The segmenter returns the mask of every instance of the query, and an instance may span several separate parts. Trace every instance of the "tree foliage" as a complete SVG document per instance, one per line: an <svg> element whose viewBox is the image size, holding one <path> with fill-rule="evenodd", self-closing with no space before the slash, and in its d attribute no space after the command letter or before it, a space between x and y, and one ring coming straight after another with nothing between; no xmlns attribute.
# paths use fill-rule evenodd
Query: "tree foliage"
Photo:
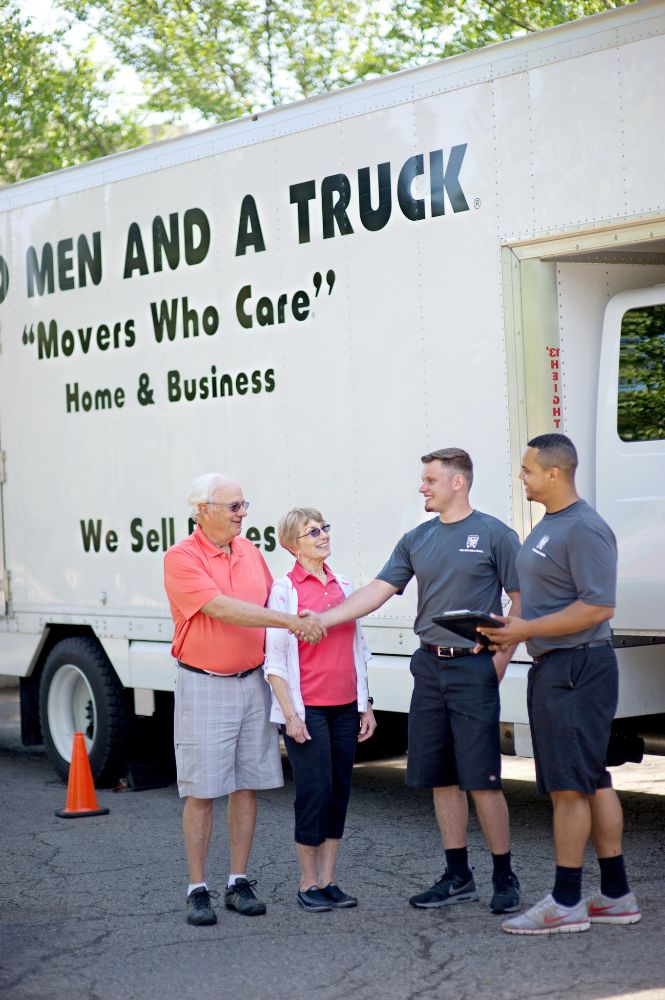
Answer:
<svg viewBox="0 0 665 1000"><path fill-rule="evenodd" d="M0 104L4 110L0 133L0 182L12 182L93 158L146 141L144 130L127 116L110 118L105 110L108 98L109 73L100 71L87 52L67 58L62 51L62 31L48 36L31 31L29 21L22 19L18 4L12 0L0 0Z"/></svg>
<svg viewBox="0 0 665 1000"><path fill-rule="evenodd" d="M48 36L34 31L20 13L20 0L0 0L0 97L5 112L0 140L0 182L19 179L100 156L147 140L147 132L140 125L142 115L157 112L172 123L192 115L212 123L326 91L632 2L625 0L384 0L380 5L370 0L80 0L56 0L58 6L107 41L118 63L134 70L145 89L145 101L139 110L112 115L107 108L113 70L100 68L89 51L68 55L64 28Z"/></svg>
<svg viewBox="0 0 665 1000"><path fill-rule="evenodd" d="M206 121L219 121L352 83L386 70L380 47L381 22L374 3L359 0L241 0L231 3L215 0L60 0L62 6L90 24L112 47L120 62L133 66L146 85L148 110L178 115L193 109Z"/></svg>
<svg viewBox="0 0 665 1000"><path fill-rule="evenodd" d="M627 5L635 0L531 0L394 0L391 12L391 26L387 38L395 42L395 49L403 63L418 64L541 30L560 24Z"/></svg>
<svg viewBox="0 0 665 1000"><path fill-rule="evenodd" d="M618 433L623 440L634 441L662 440L665 436L665 305L656 305L632 309L625 313L622 323L619 369Z"/></svg>
<svg viewBox="0 0 665 1000"><path fill-rule="evenodd" d="M147 85L147 108L176 115L193 108L207 121L217 121L329 90L403 68L622 5L633 0L556 0L546 3L534 0L396 0L380 5L366 0L221 0L60 0L61 5L89 23L108 41L121 61L133 66Z"/></svg>

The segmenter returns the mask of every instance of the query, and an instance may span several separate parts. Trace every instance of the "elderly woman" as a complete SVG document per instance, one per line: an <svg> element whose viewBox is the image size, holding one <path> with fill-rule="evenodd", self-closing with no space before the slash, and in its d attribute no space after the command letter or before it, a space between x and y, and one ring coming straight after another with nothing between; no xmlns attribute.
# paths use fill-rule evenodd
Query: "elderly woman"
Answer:
<svg viewBox="0 0 665 1000"><path fill-rule="evenodd" d="M359 623L351 622L332 628L317 646L310 645L279 629L267 628L264 672L272 688L271 721L281 723L295 784L295 841L301 872L297 903L310 912L357 906L357 899L341 890L334 879L335 865L346 818L356 744L373 736L376 725L368 692L367 665L370 655ZM297 558L293 570L273 583L268 607L294 613L306 609L321 612L342 602L353 590L348 578L333 573L326 562L330 554L330 527L317 509L304 507L291 510L281 520L277 528L280 544Z"/></svg>

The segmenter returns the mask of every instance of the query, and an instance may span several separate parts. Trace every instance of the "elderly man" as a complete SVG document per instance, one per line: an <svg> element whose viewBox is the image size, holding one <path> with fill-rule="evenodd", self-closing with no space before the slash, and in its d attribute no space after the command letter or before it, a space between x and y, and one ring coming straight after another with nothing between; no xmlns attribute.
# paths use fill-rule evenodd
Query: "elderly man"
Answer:
<svg viewBox="0 0 665 1000"><path fill-rule="evenodd" d="M495 913L509 913L520 909L520 886L511 864L509 815L500 780L499 685L512 655L510 648L492 657L486 650L473 655L474 642L464 642L431 620L441 611L466 607L500 611L502 587L508 593L514 611L520 607L514 559L520 543L515 532L499 520L472 508L468 498L473 479L473 464L466 450L448 447L422 456L421 492L426 512L439 514L403 535L378 576L334 608L314 617L327 628L371 613L404 589L414 575L418 585L418 608L414 628L421 641L411 660L414 687L409 714L409 750L406 779L409 786L433 789L435 813L445 851L446 867L442 876L431 886L408 900L414 908L435 908L479 899L467 854L468 805L466 792L470 792L493 859L493 893L489 908Z"/></svg>
<svg viewBox="0 0 665 1000"><path fill-rule="evenodd" d="M631 924L640 920L639 906L627 882L622 849L623 814L605 762L611 726L618 700L618 672L609 623L614 613L617 571L617 543L609 526L576 492L577 452L569 438L552 432L529 440L520 475L528 500L543 503L547 512L523 543L516 562L523 598L521 616L504 617L502 629L480 629L498 647L524 641L534 661L529 673L527 698L539 791L549 794L552 802L556 868L553 892L520 916L505 921L502 929L513 934L538 935L589 930L591 923ZM584 852L590 836L600 866L600 890L584 900L581 889Z"/></svg>
<svg viewBox="0 0 665 1000"><path fill-rule="evenodd" d="M190 883L187 896L187 922L198 926L217 923L205 877L205 865L212 829L214 799L228 795L228 825L231 869L224 906L246 916L266 913L266 905L257 898L246 873L256 823L256 791L283 785L277 727L269 722L269 689L263 677L265 627L291 628L307 641L317 642L325 632L317 623L304 622L294 615L265 608L273 579L261 555L251 542L239 537L249 505L239 484L217 473L199 477L192 485L188 499L196 527L191 535L168 550L165 557L165 586L175 625L172 653L177 660L174 732L179 792L184 799L183 828Z"/></svg>

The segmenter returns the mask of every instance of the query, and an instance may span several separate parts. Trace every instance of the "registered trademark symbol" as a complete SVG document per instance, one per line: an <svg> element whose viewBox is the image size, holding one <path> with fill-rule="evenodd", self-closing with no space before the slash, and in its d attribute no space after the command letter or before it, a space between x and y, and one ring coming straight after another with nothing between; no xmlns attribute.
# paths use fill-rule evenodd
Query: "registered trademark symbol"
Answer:
<svg viewBox="0 0 665 1000"><path fill-rule="evenodd" d="M481 201L479 198L475 198L474 201L474 207L477 209L479 209L481 205Z"/></svg>

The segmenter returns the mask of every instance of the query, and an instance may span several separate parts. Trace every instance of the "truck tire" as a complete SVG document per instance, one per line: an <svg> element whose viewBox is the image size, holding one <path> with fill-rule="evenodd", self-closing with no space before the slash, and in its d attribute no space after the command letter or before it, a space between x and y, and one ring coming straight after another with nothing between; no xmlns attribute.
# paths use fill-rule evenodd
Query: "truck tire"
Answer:
<svg viewBox="0 0 665 1000"><path fill-rule="evenodd" d="M115 784L125 771L130 715L125 692L104 652L93 638L71 637L58 642L46 659L40 683L40 720L45 747L55 770L67 781L74 733L80 730L83 734L94 781L101 786Z"/></svg>

